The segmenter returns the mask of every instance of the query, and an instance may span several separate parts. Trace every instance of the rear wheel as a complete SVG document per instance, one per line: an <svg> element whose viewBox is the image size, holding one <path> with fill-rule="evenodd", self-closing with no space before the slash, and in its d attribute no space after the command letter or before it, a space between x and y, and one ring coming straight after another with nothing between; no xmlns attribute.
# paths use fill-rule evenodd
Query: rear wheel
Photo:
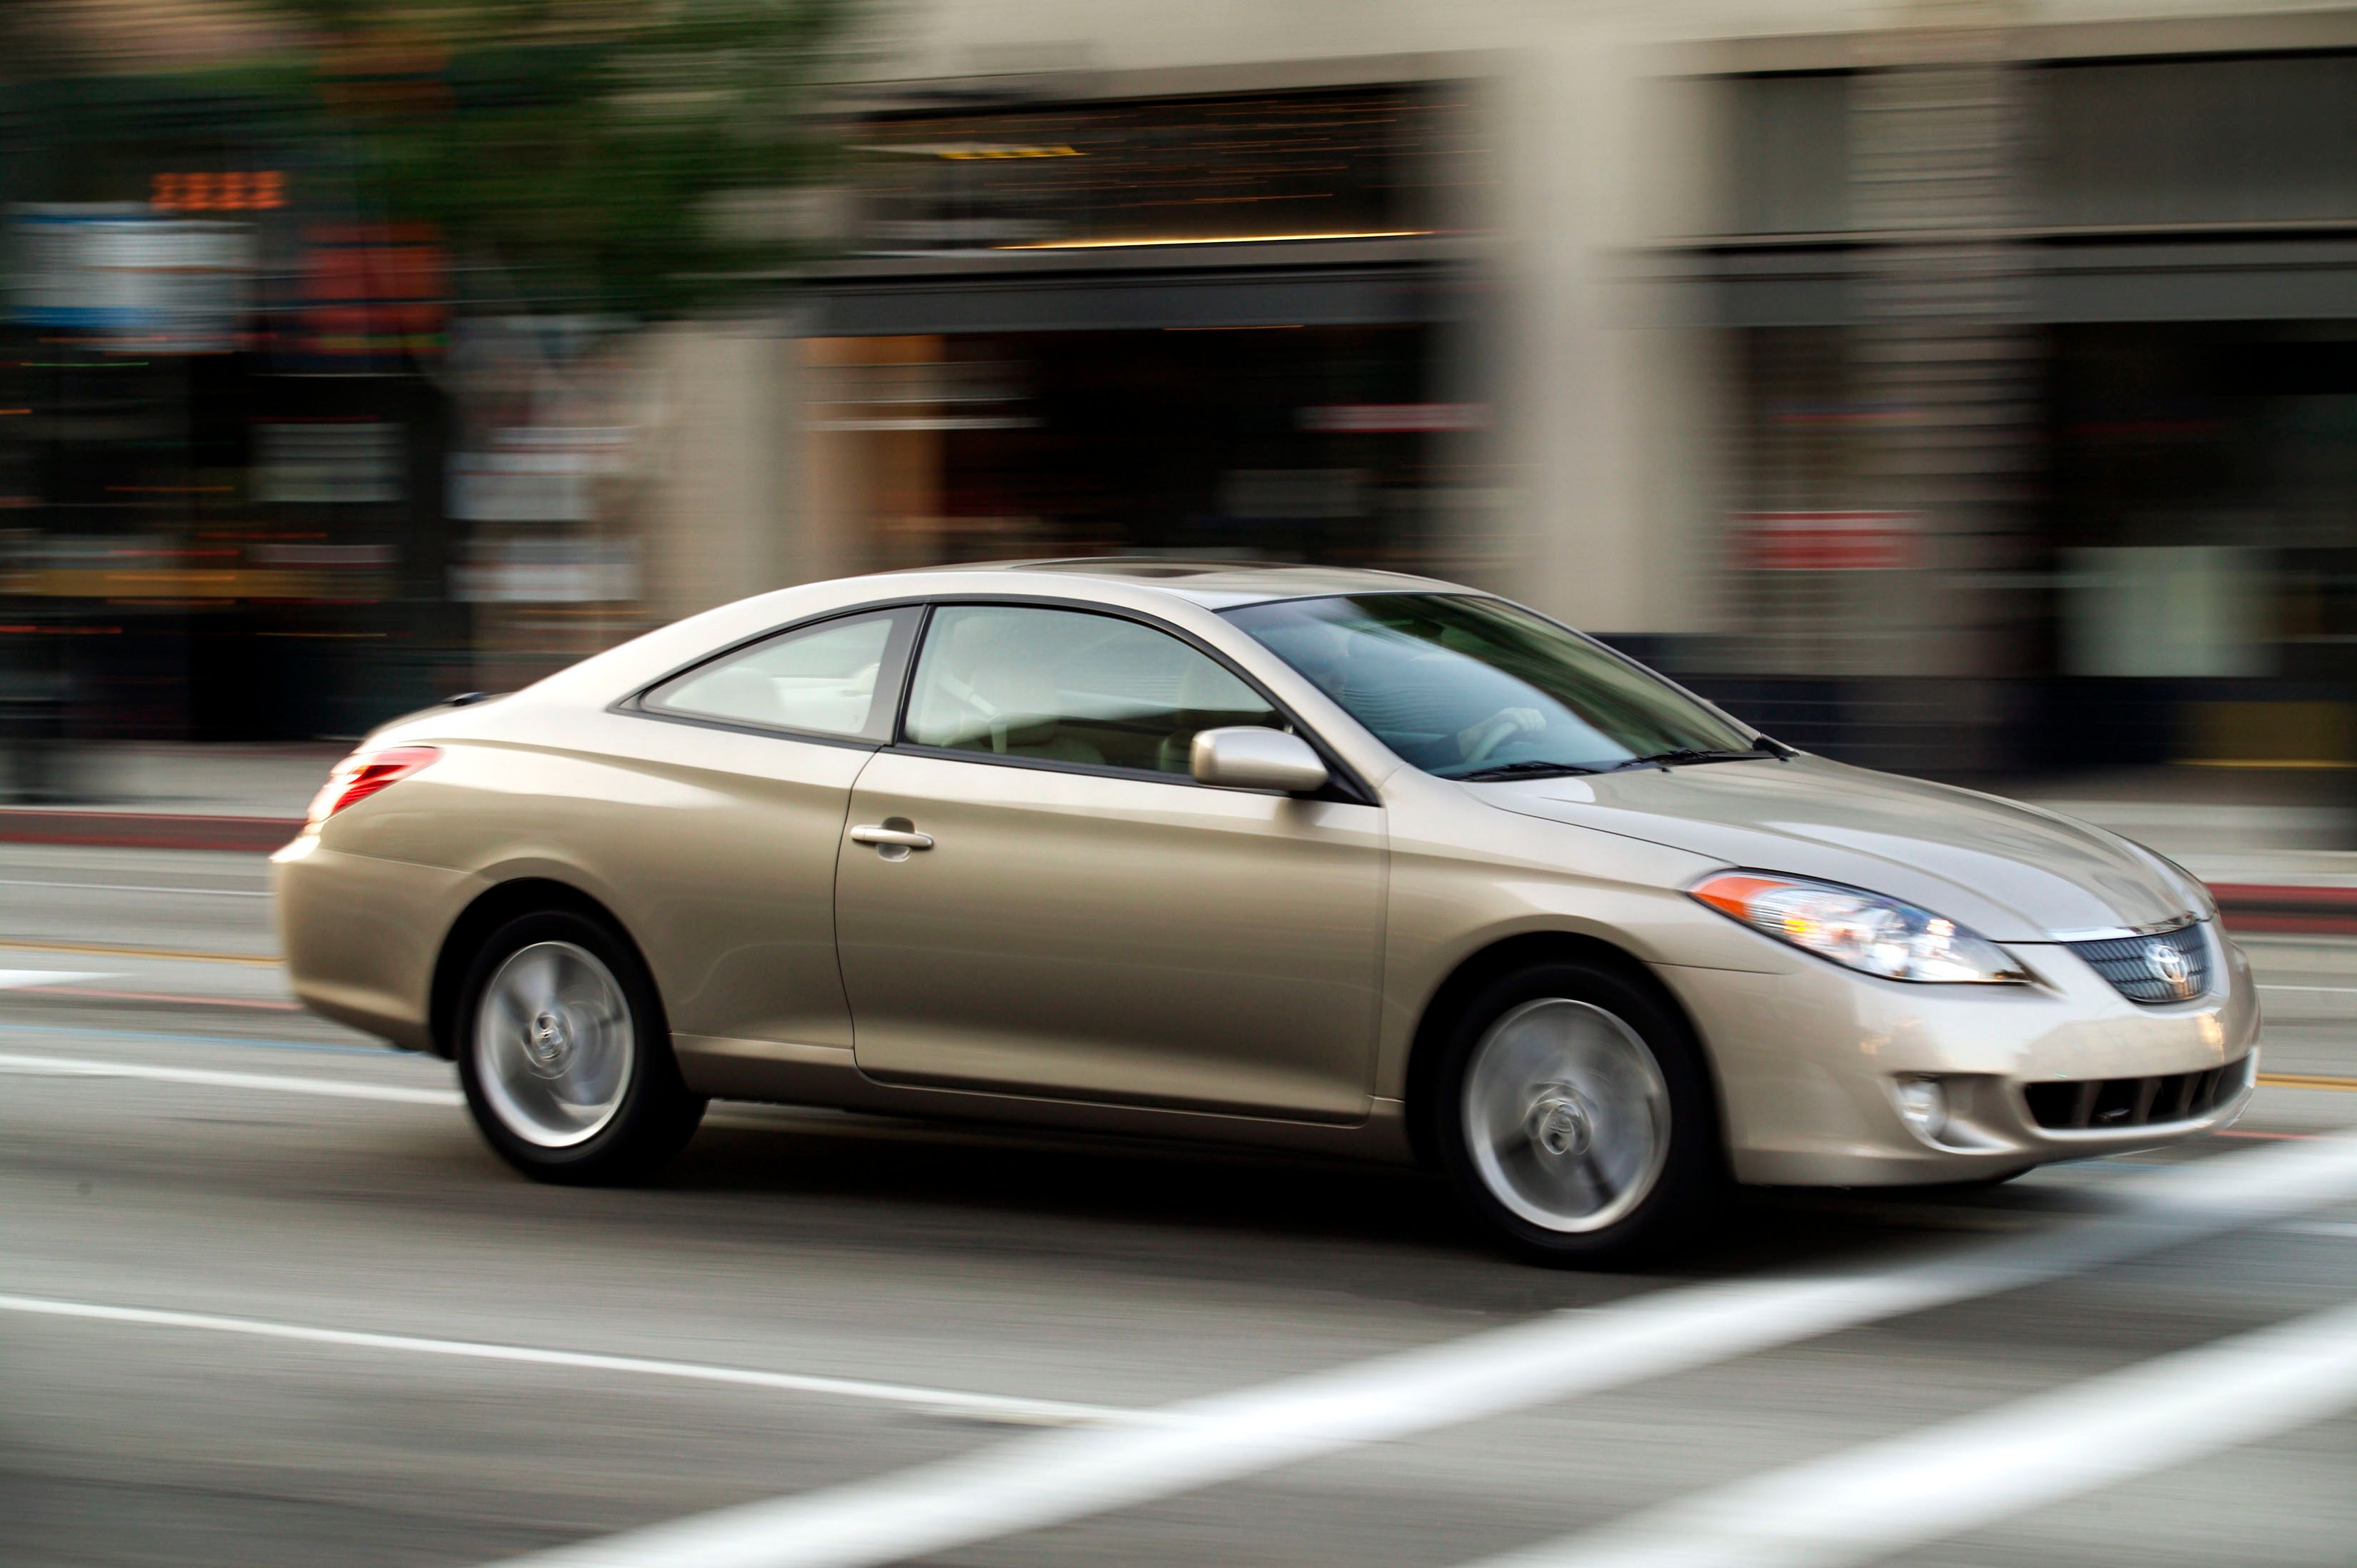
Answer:
<svg viewBox="0 0 2357 1568"><path fill-rule="evenodd" d="M1609 966L1558 961L1532 966L1494 981L1464 1009L1451 1031L1437 1081L1434 1142L1463 1204L1497 1240L1533 1261L1568 1265L1613 1264L1658 1254L1689 1239L1712 1214L1723 1186L1720 1142L1699 1052L1681 1020L1647 988Z"/></svg>
<svg viewBox="0 0 2357 1568"><path fill-rule="evenodd" d="M655 988L630 946L606 923L571 911L543 911L512 918L493 934L474 959L459 999L457 1055L468 1108L488 1143L511 1165L537 1179L573 1183L619 1183L640 1178L676 1153L696 1128L705 1106L681 1081Z"/></svg>

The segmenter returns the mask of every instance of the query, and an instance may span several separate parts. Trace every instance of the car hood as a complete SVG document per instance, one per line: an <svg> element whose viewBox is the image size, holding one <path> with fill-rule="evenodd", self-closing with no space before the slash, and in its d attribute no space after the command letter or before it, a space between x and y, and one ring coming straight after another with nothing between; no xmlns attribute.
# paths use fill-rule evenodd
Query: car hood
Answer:
<svg viewBox="0 0 2357 1568"><path fill-rule="evenodd" d="M2059 814L1987 795L1800 756L1784 761L1750 760L1570 778L1468 785L1485 801L1511 811L1601 830L1719 859L1730 866L1815 877L1892 896L1955 919L1993 940L2040 941L2062 934L2166 922L2198 911L2201 896L2161 861L2119 836Z"/></svg>

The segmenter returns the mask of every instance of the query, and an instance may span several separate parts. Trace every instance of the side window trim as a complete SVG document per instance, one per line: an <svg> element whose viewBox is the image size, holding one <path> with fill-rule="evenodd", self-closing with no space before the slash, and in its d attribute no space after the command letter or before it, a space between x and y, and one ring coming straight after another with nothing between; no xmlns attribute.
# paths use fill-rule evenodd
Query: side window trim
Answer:
<svg viewBox="0 0 2357 1568"><path fill-rule="evenodd" d="M1189 776L1142 768L1040 757L1019 757L921 744L907 738L906 723L918 668L938 608L959 606L1042 609L1100 616L1129 622L1171 637L1213 662L1268 704L1288 730L1309 744L1329 768L1329 789L1308 798L1367 806L1380 806L1380 799L1310 725L1254 675L1223 652L1181 627L1138 610L1092 602L1024 596L958 595L930 599L902 668L900 699L890 740L880 748L920 756L982 764L1151 782L1192 789L1211 789Z"/></svg>
<svg viewBox="0 0 2357 1568"><path fill-rule="evenodd" d="M902 599L847 607L765 629L675 667L608 704L608 711L662 722L872 752L888 746L899 731L923 628L930 617L931 604L922 600ZM866 732L851 735L768 725L651 706L646 701L651 693L686 676L775 641L833 623L871 616L893 617L877 672L877 699L892 694L886 724L877 726L872 716Z"/></svg>
<svg viewBox="0 0 2357 1568"><path fill-rule="evenodd" d="M883 743L884 748L899 748L909 745L905 737L909 712L913 697L917 670L932 630L938 601L927 601L920 607L915 632L899 672L899 688L894 707L891 725Z"/></svg>

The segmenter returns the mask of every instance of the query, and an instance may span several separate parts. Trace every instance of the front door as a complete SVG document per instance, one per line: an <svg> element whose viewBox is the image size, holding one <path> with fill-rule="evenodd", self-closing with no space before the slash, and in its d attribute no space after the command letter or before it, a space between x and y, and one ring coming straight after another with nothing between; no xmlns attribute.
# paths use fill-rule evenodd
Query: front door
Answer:
<svg viewBox="0 0 2357 1568"><path fill-rule="evenodd" d="M1191 643L1135 620L1084 610L956 604L935 610L918 662L901 746L876 754L856 782L837 874L837 936L860 1069L886 1081L1350 1122L1367 1113L1376 1038L1384 864L1383 812L1375 806L1203 788L1186 770L1193 733L1220 725L1284 722L1259 693Z"/></svg>

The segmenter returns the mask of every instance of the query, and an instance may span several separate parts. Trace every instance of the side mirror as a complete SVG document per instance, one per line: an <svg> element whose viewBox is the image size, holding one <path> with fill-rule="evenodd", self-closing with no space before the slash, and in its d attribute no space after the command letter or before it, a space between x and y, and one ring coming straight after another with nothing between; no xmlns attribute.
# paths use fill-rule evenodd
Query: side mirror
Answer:
<svg viewBox="0 0 2357 1568"><path fill-rule="evenodd" d="M1198 782L1221 788L1303 793L1321 789L1329 781L1328 769L1314 749L1299 736L1266 727L1235 726L1202 730L1193 737L1190 757L1191 774Z"/></svg>

